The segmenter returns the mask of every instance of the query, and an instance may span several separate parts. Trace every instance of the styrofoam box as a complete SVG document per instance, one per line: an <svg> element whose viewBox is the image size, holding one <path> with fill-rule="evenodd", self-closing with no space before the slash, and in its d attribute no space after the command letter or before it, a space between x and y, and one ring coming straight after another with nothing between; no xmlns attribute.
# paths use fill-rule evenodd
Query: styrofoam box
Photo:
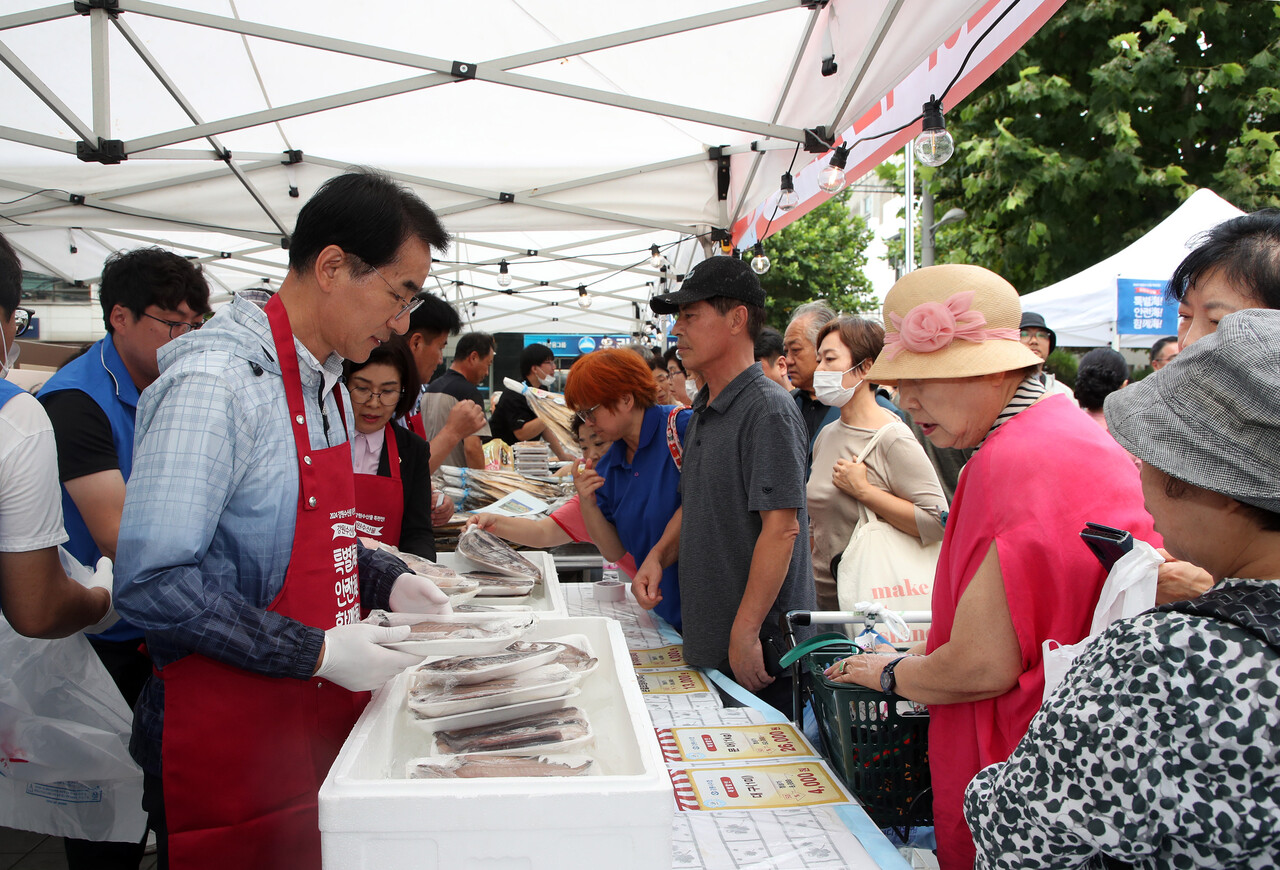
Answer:
<svg viewBox="0 0 1280 870"><path fill-rule="evenodd" d="M352 731L318 794L324 865L327 870L354 870L483 868L487 870L584 870L670 867L674 803L670 781L617 621L601 618L542 617L522 640L548 640L573 635L586 636L600 665L584 679L574 704L588 716L594 736L593 744L572 750L597 760L591 775L565 778L511 778L463 780L408 780L404 771L407 760L427 754L431 734L410 722L407 707L408 672L395 679L375 696Z"/></svg>
<svg viewBox="0 0 1280 870"><path fill-rule="evenodd" d="M501 597L497 596L472 598L469 603L489 605L504 609L525 607L536 613L567 617L567 607L559 581L553 557L545 551L521 551L522 555L540 569L544 580L534 586L530 595L515 597ZM437 562L461 573L471 570L492 570L486 568L480 569L456 553L439 553Z"/></svg>

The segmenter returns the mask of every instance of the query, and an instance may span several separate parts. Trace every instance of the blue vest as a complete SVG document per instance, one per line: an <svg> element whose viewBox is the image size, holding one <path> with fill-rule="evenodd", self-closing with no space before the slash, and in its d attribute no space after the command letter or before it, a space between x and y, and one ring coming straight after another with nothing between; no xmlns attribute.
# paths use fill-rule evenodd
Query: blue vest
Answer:
<svg viewBox="0 0 1280 870"><path fill-rule="evenodd" d="M15 396L25 392L15 384L7 380L0 379L0 408L3 408L6 403Z"/></svg>
<svg viewBox="0 0 1280 870"><path fill-rule="evenodd" d="M108 334L86 352L63 367L48 380L36 396L43 401L56 392L67 390L78 390L85 393L102 409L110 424L120 471L126 484L130 476L133 455L136 408L140 395L113 343L112 336ZM102 555L77 507L63 485L62 498L65 527L70 540L63 546L81 563L92 568ZM124 641L143 637L140 630L121 619L115 626L97 637L111 641Z"/></svg>

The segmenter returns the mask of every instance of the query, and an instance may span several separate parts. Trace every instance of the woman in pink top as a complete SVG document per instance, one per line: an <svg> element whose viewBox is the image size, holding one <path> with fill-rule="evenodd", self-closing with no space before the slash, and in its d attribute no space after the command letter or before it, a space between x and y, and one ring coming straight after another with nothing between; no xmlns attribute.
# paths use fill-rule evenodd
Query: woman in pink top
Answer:
<svg viewBox="0 0 1280 870"><path fill-rule="evenodd" d="M537 549L544 549L572 542L591 542L582 514L576 493L570 500L546 517L538 519L503 517L491 514L479 514L469 519L467 525L477 525L512 542ZM573 431L585 459L596 463L609 450L613 442L603 440L592 426L582 421L575 415L573 422ZM634 576L636 569L634 558L628 553L617 564L629 579Z"/></svg>
<svg viewBox="0 0 1280 870"><path fill-rule="evenodd" d="M1048 395L1033 374L1041 360L1019 341L1020 306L1016 290L998 275L976 266L944 265L913 271L893 286L884 303L885 347L866 376L874 383L897 385L901 404L937 447L979 448L961 474L947 522L933 589L933 621L928 640L910 653L856 655L835 664L827 675L930 705L930 760L939 861L944 870L972 867L975 849L961 810L964 787L982 767L1008 758L1040 706L1044 685L1041 643L1048 638L1073 643L1086 636L1106 573L1077 535L1088 520L1131 531L1137 537L1159 544L1144 506L1137 471L1123 450L1064 395Z"/></svg>

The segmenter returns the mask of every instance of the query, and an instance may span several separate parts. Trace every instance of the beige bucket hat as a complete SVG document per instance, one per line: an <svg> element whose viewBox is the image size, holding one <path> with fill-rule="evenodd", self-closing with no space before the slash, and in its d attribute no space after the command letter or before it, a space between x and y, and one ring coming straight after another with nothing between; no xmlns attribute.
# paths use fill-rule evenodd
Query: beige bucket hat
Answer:
<svg viewBox="0 0 1280 870"><path fill-rule="evenodd" d="M874 383L892 386L902 379L963 378L1016 370L1040 364L1040 358L1020 342L1021 305L1015 288L1002 277L984 268L970 265L947 264L918 269L901 278L887 294L882 311L886 343L866 377Z"/></svg>

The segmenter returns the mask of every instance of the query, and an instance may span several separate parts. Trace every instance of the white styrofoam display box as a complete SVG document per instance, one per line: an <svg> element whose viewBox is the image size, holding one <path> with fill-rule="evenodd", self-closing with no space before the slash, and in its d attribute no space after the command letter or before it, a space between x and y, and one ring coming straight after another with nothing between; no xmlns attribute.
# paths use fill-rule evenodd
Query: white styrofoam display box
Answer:
<svg viewBox="0 0 1280 870"><path fill-rule="evenodd" d="M564 617L568 615L564 595L559 583L558 576L553 557L545 551L520 551L522 555L541 570L542 582L534 586L530 595L514 597L478 597L470 599L468 603L490 605L506 610L520 611L529 610L536 613ZM480 566L453 552L438 554L437 562L460 573L472 570L491 570Z"/></svg>
<svg viewBox="0 0 1280 870"><path fill-rule="evenodd" d="M432 754L432 730L412 720L406 704L411 675L401 674L374 697L348 738L318 795L325 870L450 870L468 868L487 870L584 870L670 867L674 801L670 779L634 674L618 622L596 617L568 618L540 616L522 640L585 639L599 665L583 679L570 703L585 713L591 725L592 742L567 750L595 761L589 774L573 777L407 780L405 770L408 760Z"/></svg>

